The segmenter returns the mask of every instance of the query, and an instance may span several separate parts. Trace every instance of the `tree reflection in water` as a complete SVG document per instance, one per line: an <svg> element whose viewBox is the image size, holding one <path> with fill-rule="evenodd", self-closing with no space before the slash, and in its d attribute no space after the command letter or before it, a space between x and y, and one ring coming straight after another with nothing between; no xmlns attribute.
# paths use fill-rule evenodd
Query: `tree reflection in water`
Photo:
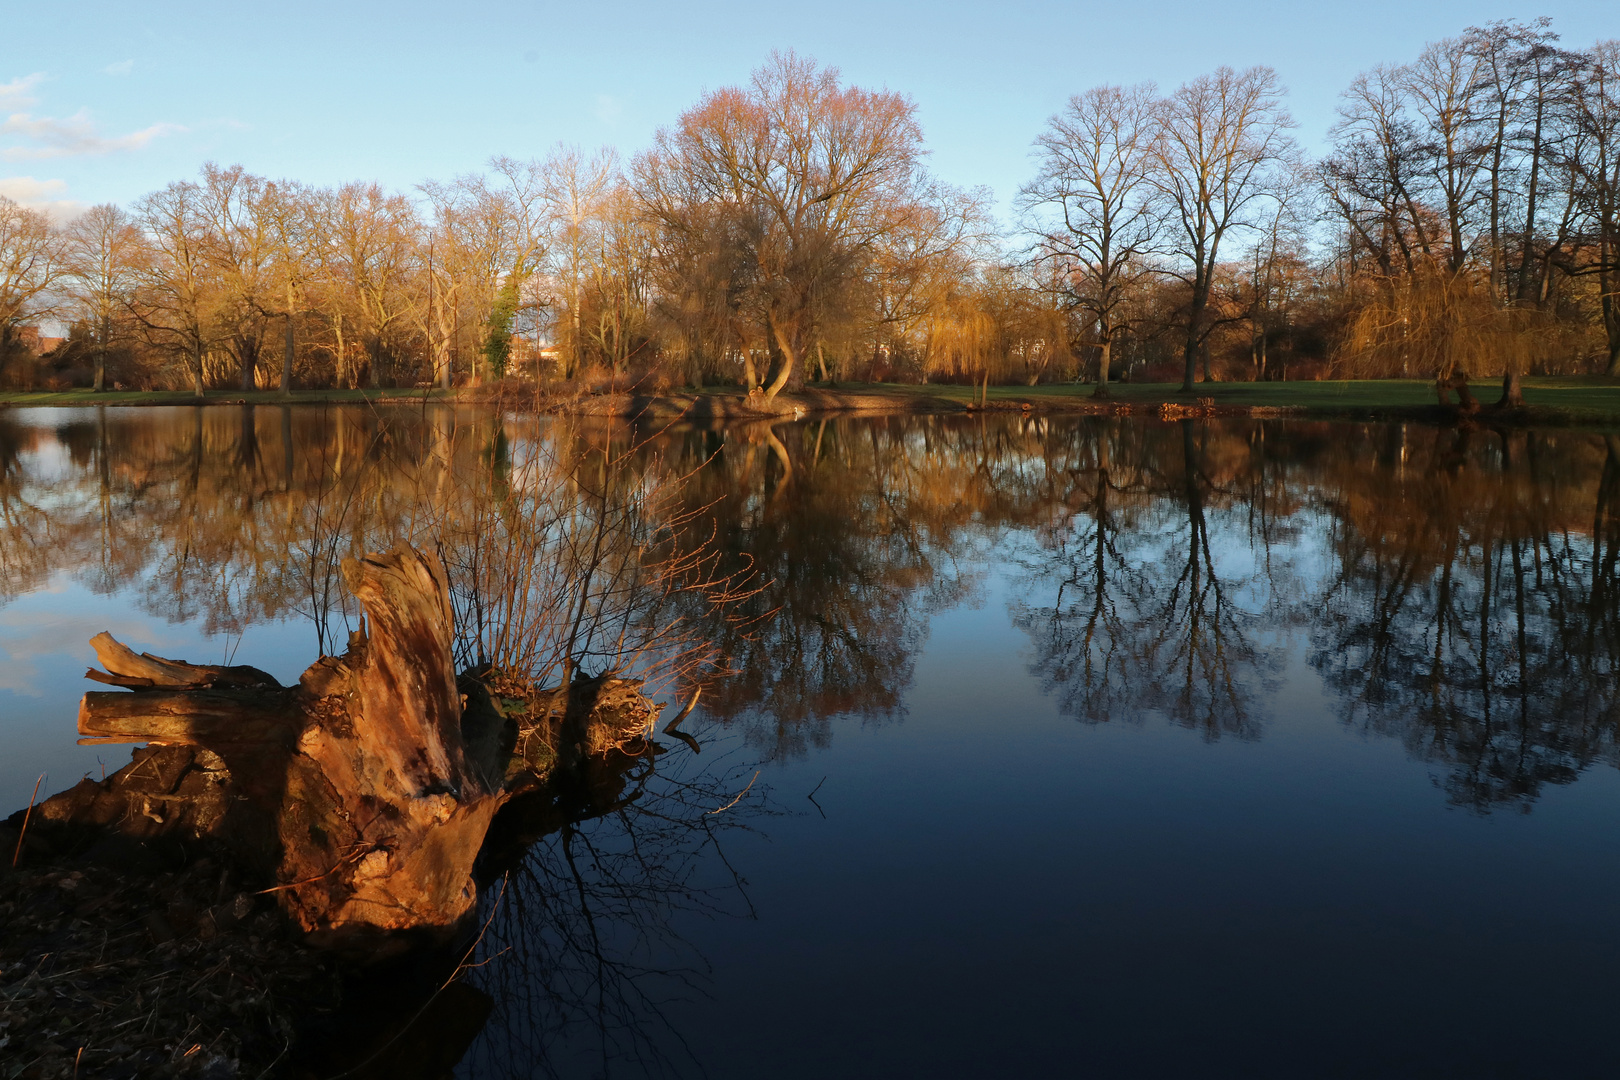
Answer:
<svg viewBox="0 0 1620 1080"><path fill-rule="evenodd" d="M1256 738L1261 732L1262 692L1274 689L1280 656L1256 642L1260 625L1287 621L1264 608L1265 598L1281 595L1262 580L1277 569L1269 557L1245 572L1229 568L1217 549L1232 545L1231 525L1212 527L1211 515L1226 513L1249 497L1267 516L1270 485L1245 486L1252 470L1228 445L1211 454L1207 430L1184 421L1167 430L1131 421L1107 420L1076 424L1072 456L1064 466L1072 484L1053 519L1035 532L1037 550L1019 559L1022 572L1011 608L1013 622L1033 638L1034 668L1065 714L1092 723L1156 713L1208 737ZM1275 531L1261 528L1262 545L1269 551Z"/></svg>
<svg viewBox="0 0 1620 1080"><path fill-rule="evenodd" d="M1546 783L1567 783L1595 762L1617 763L1615 562L1620 489L1620 438L1512 433L1484 446L1476 433L1397 428L1378 433L1382 446L1364 443L1336 460L1328 502L1333 518L1333 569L1313 632L1312 663L1341 698L1347 723L1401 739L1412 754L1449 767L1444 785L1452 801L1483 811L1501 805L1527 811Z"/></svg>
<svg viewBox="0 0 1620 1080"><path fill-rule="evenodd" d="M672 1002L705 996L708 965L682 938L677 923L682 916L747 917L753 914L742 875L726 860L722 839L773 812L767 787L750 779L758 765L748 764L735 740L699 727L703 755L651 745L641 756L619 755L592 763L580 783L558 800L517 802L504 811L485 857L490 872L503 870L503 883L485 891L488 924L475 957L471 982L494 998L493 1016L466 1063L480 1077L611 1075L632 1063L638 1075L688 1075L697 1062L664 1011Z"/></svg>
<svg viewBox="0 0 1620 1080"><path fill-rule="evenodd" d="M899 717L930 613L960 602L972 591L978 570L966 565L964 528L975 516L974 501L960 496L971 484L973 463L931 423L877 421L860 424L819 423L673 433L653 444L679 468L694 469L694 481L685 492L688 511L705 513L727 566L752 570L761 589L742 604L743 621L710 622L707 634L733 662L738 674L714 686L704 701L709 715L745 725L751 742L771 757L800 756L830 739L830 720L843 715L878 723Z"/></svg>
<svg viewBox="0 0 1620 1080"><path fill-rule="evenodd" d="M1545 783L1566 783L1596 761L1616 763L1616 547L1620 531L1620 437L1514 432L1500 435L1395 425L1336 425L1332 441L1298 437L1316 425L1209 425L1196 437L1186 421L1175 438L1130 439L1152 427L1111 421L1079 425L1087 442L1068 471L1073 481L1054 526L1036 531L1038 551L1025 559L1012 618L1034 641L1034 670L1067 714L1093 723L1157 712L1206 734L1260 735L1254 699L1275 686L1287 649L1283 641L1260 646L1255 630L1305 628L1311 664L1338 698L1347 725L1401 739L1412 754L1448 768L1443 784L1451 800L1483 811L1502 804L1527 810ZM1233 579L1212 553L1211 539L1247 554L1248 580ZM1246 514L1250 526L1241 546L1235 523L1209 524L1215 511ZM1300 565L1299 538L1318 541L1309 566ZM1165 524L1184 515L1179 535Z"/></svg>
<svg viewBox="0 0 1620 1080"><path fill-rule="evenodd" d="M900 717L931 614L982 601L990 574L1010 569L1010 619L1031 639L1032 669L1066 714L1092 723L1160 715L1209 737L1258 738L1295 641L1309 641L1308 659L1356 729L1401 739L1414 755L1446 767L1449 796L1467 806L1530 805L1543 786L1615 757L1614 659L1620 646L1620 443L1615 436L1278 421L1173 423L1127 418L909 417L646 431L601 422L527 421L453 408L83 410L54 428L0 416L0 601L38 589L63 570L99 593L136 589L144 610L230 636L257 622L303 616L329 651L352 619L335 571L343 556L416 534L469 488L461 478L540 441L624 457L627 485L686 475L668 512L696 516L692 531L711 535L727 570L752 569L761 588L735 611L708 610L698 596L675 597L662 611L731 657L739 674L705 688L706 715L741 728L765 757L797 757L826 744L840 715L882 722Z"/></svg>
<svg viewBox="0 0 1620 1080"><path fill-rule="evenodd" d="M717 546L716 575L751 569L759 590L728 611L676 593L656 611L731 659L739 674L704 685L699 754L683 747L622 760L553 805L513 807L508 854L492 853L490 871L508 877L473 976L499 1003L475 1055L481 1073L571 1072L580 1053L673 1072L684 1068L679 1031L648 1032L661 1001L702 991L702 958L680 953L679 924L687 912L747 914L747 898L717 839L766 810L763 782L723 815L708 814L744 789L758 759L802 757L829 743L839 716L879 722L900 719L933 615L1005 591L1011 624L1029 640L1028 666L1065 715L1090 724L1161 718L1210 738L1258 739L1283 719L1273 700L1290 680L1309 679L1350 729L1399 742L1435 769L1448 799L1476 810L1529 809L1549 784L1568 783L1596 764L1620 765L1616 681L1620 633L1620 437L1574 431L1502 432L1400 425L976 416L886 418L652 431L599 422L521 419L454 409L83 410L56 426L0 414L0 605L69 574L97 594L135 595L145 611L232 636L259 622L301 617L330 651L352 618L335 572L343 556L415 535L467 495L469 473L492 477L495 507L462 507L479 529L511 525L521 447L570 447L570 461L622 456L627 487L686 476L666 511ZM566 490L574 514L589 511L584 482Z"/></svg>

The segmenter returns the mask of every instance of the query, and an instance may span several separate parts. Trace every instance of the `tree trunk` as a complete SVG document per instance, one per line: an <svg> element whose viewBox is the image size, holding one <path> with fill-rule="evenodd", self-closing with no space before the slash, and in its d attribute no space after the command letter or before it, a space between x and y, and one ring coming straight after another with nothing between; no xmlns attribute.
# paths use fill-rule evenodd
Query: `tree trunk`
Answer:
<svg viewBox="0 0 1620 1080"><path fill-rule="evenodd" d="M1099 354L1097 386L1093 393L1093 398L1108 398L1109 369L1111 361L1111 336L1105 336L1101 341Z"/></svg>
<svg viewBox="0 0 1620 1080"><path fill-rule="evenodd" d="M798 360L795 349L779 335L779 344L781 351L781 356L775 376L763 392L767 400L773 399L788 383L797 368Z"/></svg>
<svg viewBox="0 0 1620 1080"><path fill-rule="evenodd" d="M193 349L192 362L195 396L200 399L204 397L203 370L203 349L199 339L195 344Z"/></svg>
<svg viewBox="0 0 1620 1080"><path fill-rule="evenodd" d="M292 374L295 356L295 338L294 315L291 309L291 300L289 296L289 309L286 315L286 321L284 337L284 352L282 369L280 375L280 390L283 395L290 394L292 387Z"/></svg>
<svg viewBox="0 0 1620 1080"><path fill-rule="evenodd" d="M446 316L445 298L441 289L434 300L437 306L435 319L439 330L439 340L436 350L435 362L440 373L442 389L449 391L453 385L453 355L451 344L455 330L454 321Z"/></svg>
<svg viewBox="0 0 1620 1080"><path fill-rule="evenodd" d="M1522 393L1521 376L1516 370L1510 370L1504 375L1502 395L1497 405L1498 409L1522 409L1526 404Z"/></svg>
<svg viewBox="0 0 1620 1080"><path fill-rule="evenodd" d="M1608 359L1606 374L1612 377L1620 377L1620 312L1616 312L1613 296L1606 293L1602 298L1601 305L1608 342ZM1606 284L1605 280L1600 277L1600 282Z"/></svg>
<svg viewBox="0 0 1620 1080"><path fill-rule="evenodd" d="M767 400L772 399L792 382L795 388L801 384L796 380L800 365L800 347L797 333L790 333L772 316L768 321L769 328L780 355L780 359L773 377L763 393Z"/></svg>
<svg viewBox="0 0 1620 1080"><path fill-rule="evenodd" d="M1208 286L1206 281L1194 281L1184 344L1184 381L1180 391L1189 393L1194 390L1197 376L1197 361L1201 343L1199 331L1208 298Z"/></svg>
<svg viewBox="0 0 1620 1080"><path fill-rule="evenodd" d="M343 330L343 319L340 313L334 321L335 339L335 366L334 379L336 388L342 389L347 379L345 356L345 344Z"/></svg>
<svg viewBox="0 0 1620 1080"><path fill-rule="evenodd" d="M656 710L637 680L601 677L531 694L519 755L518 724L505 718L475 673L453 674L452 613L445 572L437 560L403 544L390 553L343 561L343 578L366 611L343 656L320 658L289 688L253 667L195 665L134 652L103 632L91 641L105 672L89 671L88 677L132 692L88 692L80 705L81 743L145 742L128 766L101 782L87 780L33 808L39 827L66 832L72 845L132 843L139 848L228 849L252 874L275 882L269 891L313 942L375 959L409 947L413 938L443 939L464 926L477 901L472 869L494 815L510 796L547 782L571 784L584 761L648 736ZM537 746L549 772L507 768L529 762Z"/></svg>
<svg viewBox="0 0 1620 1080"><path fill-rule="evenodd" d="M1439 402L1443 406L1450 405L1450 393L1455 391L1457 395L1457 407L1460 413L1467 416L1477 413L1479 409L1479 403L1471 392L1466 373L1454 372L1448 376L1437 379L1436 386Z"/></svg>
<svg viewBox="0 0 1620 1080"><path fill-rule="evenodd" d="M104 316L101 320L99 339L96 353L93 390L99 393L105 389L105 376L107 347L110 334L110 320Z"/></svg>

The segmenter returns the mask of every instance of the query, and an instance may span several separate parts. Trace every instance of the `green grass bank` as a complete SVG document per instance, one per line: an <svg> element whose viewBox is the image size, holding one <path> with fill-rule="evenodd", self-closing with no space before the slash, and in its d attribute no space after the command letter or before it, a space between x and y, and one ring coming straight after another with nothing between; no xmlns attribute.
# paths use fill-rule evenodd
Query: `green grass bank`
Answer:
<svg viewBox="0 0 1620 1080"><path fill-rule="evenodd" d="M1094 384L989 387L988 408L1056 412L1155 412L1219 415L1296 415L1301 417L1375 419L1454 419L1456 410L1441 409L1429 380L1362 380L1358 381L1201 383L1188 395L1175 383L1115 383L1105 401L1093 398ZM531 402L548 411L597 415L734 419L849 412L876 413L958 412L977 406L979 389L967 385L864 383L809 384L800 394L785 394L771 404L748 399L738 387L716 387L654 395L633 392L593 396L553 396ZM61 391L0 393L0 407L56 406L257 405L455 402L471 404L492 401L489 389L470 388L451 391L415 389L275 391L209 391L201 400L189 391ZM1494 408L1501 392L1499 382L1479 382L1472 388L1482 408L1481 419L1524 424L1620 424L1620 379L1596 376L1527 377L1522 384L1527 407L1507 414ZM501 399L515 406L532 404L508 385Z"/></svg>

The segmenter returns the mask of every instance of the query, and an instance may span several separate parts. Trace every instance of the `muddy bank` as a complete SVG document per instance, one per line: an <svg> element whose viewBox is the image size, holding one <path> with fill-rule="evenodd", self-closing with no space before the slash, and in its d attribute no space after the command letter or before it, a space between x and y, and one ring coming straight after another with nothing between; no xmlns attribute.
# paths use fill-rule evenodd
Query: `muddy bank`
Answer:
<svg viewBox="0 0 1620 1080"><path fill-rule="evenodd" d="M5 854L0 878L0 1054L0 1074L8 1078L87 1077L252 1077L287 1061L301 1023L339 1008L341 979L330 959L294 941L275 905L228 865L206 855L170 865L120 866L53 852L41 834L28 838L28 856L17 870L9 868L18 830L0 825Z"/></svg>

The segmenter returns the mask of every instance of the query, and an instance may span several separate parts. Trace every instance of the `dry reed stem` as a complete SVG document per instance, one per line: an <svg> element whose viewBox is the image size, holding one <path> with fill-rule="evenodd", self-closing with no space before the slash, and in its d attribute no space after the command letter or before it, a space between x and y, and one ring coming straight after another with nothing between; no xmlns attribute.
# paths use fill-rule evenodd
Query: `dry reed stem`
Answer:
<svg viewBox="0 0 1620 1080"><path fill-rule="evenodd" d="M37 792L45 776L42 772L37 779L32 791L29 802L20 831L12 862L13 869L17 868L34 805L37 798Z"/></svg>

